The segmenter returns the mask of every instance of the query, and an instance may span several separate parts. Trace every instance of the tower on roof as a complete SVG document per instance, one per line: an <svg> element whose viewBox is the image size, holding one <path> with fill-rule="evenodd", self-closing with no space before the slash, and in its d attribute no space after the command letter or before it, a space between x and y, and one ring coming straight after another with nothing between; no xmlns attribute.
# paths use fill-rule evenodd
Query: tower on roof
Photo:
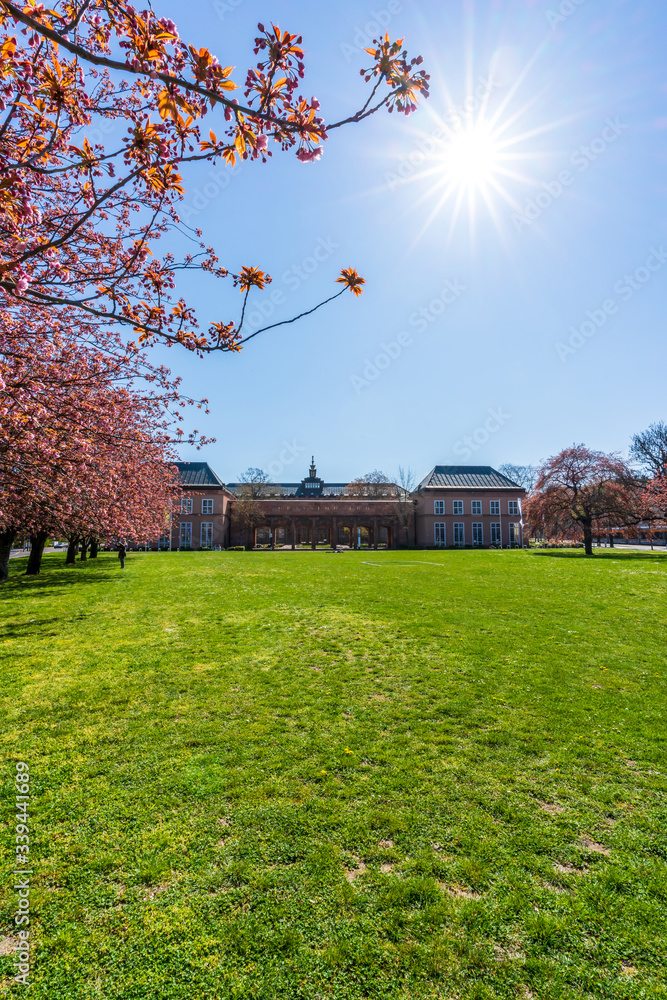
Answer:
<svg viewBox="0 0 667 1000"><path fill-rule="evenodd" d="M317 472L313 457L312 455L309 476L302 480L296 492L296 496L321 496L324 488L324 483L322 479L317 476Z"/></svg>

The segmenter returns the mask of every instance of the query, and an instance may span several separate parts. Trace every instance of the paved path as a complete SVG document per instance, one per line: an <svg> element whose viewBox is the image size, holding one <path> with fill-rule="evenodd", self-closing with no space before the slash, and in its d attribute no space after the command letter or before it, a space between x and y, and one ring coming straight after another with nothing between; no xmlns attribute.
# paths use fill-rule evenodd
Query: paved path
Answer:
<svg viewBox="0 0 667 1000"><path fill-rule="evenodd" d="M14 558L27 557L29 554L29 550L25 549L13 549L10 554L10 558ZM57 553L64 553L67 551L64 547L56 549L57 548L49 547L44 549L44 554Z"/></svg>

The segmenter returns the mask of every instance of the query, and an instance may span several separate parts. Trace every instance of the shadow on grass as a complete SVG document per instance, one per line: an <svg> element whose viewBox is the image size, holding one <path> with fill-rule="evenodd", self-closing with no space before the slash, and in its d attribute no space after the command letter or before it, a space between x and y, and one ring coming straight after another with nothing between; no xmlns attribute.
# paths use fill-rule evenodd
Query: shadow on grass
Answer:
<svg viewBox="0 0 667 1000"><path fill-rule="evenodd" d="M122 570L110 560L89 560L83 563L79 562L66 566L63 559L56 562L54 557L45 556L43 561L40 574L36 576L26 576L27 556L10 560L8 581L0 586L0 597L11 597L20 592L22 596L51 589L61 588L74 584L99 584ZM117 564L117 559L113 561Z"/></svg>
<svg viewBox="0 0 667 1000"><path fill-rule="evenodd" d="M565 549L556 550L542 549L531 550L532 555L560 558L592 560L598 559L609 560L648 560L666 557L667 553L659 550L647 551L604 549L598 549L594 547L592 556L587 556L583 550L577 549L573 550Z"/></svg>

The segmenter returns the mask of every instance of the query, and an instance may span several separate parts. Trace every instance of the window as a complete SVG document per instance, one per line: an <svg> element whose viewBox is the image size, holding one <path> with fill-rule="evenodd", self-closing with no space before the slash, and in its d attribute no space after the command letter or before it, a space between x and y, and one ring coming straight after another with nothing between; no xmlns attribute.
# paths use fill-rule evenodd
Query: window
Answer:
<svg viewBox="0 0 667 1000"><path fill-rule="evenodd" d="M435 529L435 546L442 547L446 545L446 527L444 522L436 522L434 527Z"/></svg>
<svg viewBox="0 0 667 1000"><path fill-rule="evenodd" d="M474 546L479 546L483 545L483 524L480 522L473 522L472 527L472 538Z"/></svg>
<svg viewBox="0 0 667 1000"><path fill-rule="evenodd" d="M479 500L473 500L471 503L471 513L474 515L482 515L482 502Z"/></svg>
<svg viewBox="0 0 667 1000"><path fill-rule="evenodd" d="M170 535L167 533L163 533L159 535L158 544L158 550L168 550L170 547Z"/></svg>
<svg viewBox="0 0 667 1000"><path fill-rule="evenodd" d="M201 514L213 514L213 499L202 499L202 507Z"/></svg>
<svg viewBox="0 0 667 1000"><path fill-rule="evenodd" d="M516 500L508 500L508 515L517 515L520 513L519 508L519 502Z"/></svg>
<svg viewBox="0 0 667 1000"><path fill-rule="evenodd" d="M490 515L500 516L500 500L491 500L490 503Z"/></svg>
<svg viewBox="0 0 667 1000"><path fill-rule="evenodd" d="M193 498L182 498L181 503L181 512L191 514L193 511Z"/></svg>
<svg viewBox="0 0 667 1000"><path fill-rule="evenodd" d="M453 515L463 515L463 501L455 500L453 503Z"/></svg>
<svg viewBox="0 0 667 1000"><path fill-rule="evenodd" d="M192 534L192 524L189 522L183 522L180 524L179 543L179 548L191 548Z"/></svg>
<svg viewBox="0 0 667 1000"><path fill-rule="evenodd" d="M509 523L509 541L510 547L517 547L520 543L520 525L517 523Z"/></svg>
<svg viewBox="0 0 667 1000"><path fill-rule="evenodd" d="M500 523L493 523L490 525L491 535L491 545L501 545L501 527Z"/></svg>
<svg viewBox="0 0 667 1000"><path fill-rule="evenodd" d="M212 548L213 523L212 522L202 522L200 530L200 548Z"/></svg>
<svg viewBox="0 0 667 1000"><path fill-rule="evenodd" d="M455 522L453 526L454 532L454 545L459 547L465 545L464 524L462 523Z"/></svg>
<svg viewBox="0 0 667 1000"><path fill-rule="evenodd" d="M434 500L434 514L439 515L443 515L445 512L445 505L444 500Z"/></svg>

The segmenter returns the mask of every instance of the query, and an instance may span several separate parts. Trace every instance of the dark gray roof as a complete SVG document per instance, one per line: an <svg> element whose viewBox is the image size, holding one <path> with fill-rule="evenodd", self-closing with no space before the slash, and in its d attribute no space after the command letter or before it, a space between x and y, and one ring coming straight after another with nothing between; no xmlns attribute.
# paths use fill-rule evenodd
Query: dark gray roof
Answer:
<svg viewBox="0 0 667 1000"><path fill-rule="evenodd" d="M427 488L475 488L520 489L523 488L489 466L445 466L437 465L428 474L418 486L418 491Z"/></svg>
<svg viewBox="0 0 667 1000"><path fill-rule="evenodd" d="M267 492L266 498L277 497L293 497L298 494L308 500L308 495L303 493L301 481L297 483L266 484L270 492ZM333 483L329 484L325 483L321 492L314 492L315 498L343 496L347 487L348 483ZM238 495L246 484L242 483L226 483L226 488L235 495Z"/></svg>
<svg viewBox="0 0 667 1000"><path fill-rule="evenodd" d="M179 472L179 480L181 485L186 486L196 486L223 487L224 485L206 462L184 462L180 463L174 463Z"/></svg>

